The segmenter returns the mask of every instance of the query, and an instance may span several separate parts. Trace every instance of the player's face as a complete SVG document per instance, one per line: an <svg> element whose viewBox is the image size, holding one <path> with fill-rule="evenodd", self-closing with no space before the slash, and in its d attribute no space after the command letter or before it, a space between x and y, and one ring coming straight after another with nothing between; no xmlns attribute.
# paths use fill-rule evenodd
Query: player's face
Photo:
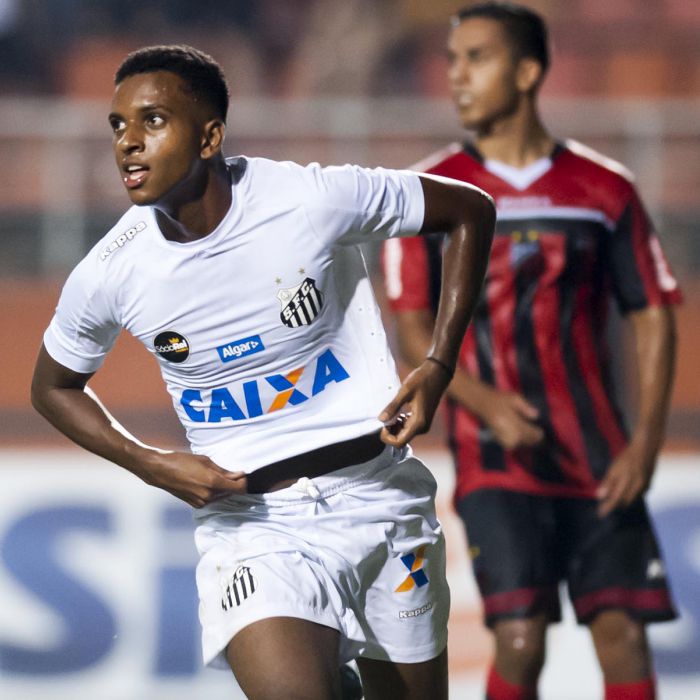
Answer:
<svg viewBox="0 0 700 700"><path fill-rule="evenodd" d="M133 203L140 205L152 205L175 206L193 196L200 189L203 170L201 156L203 126L205 122L201 109L188 92L181 78L167 70L133 75L123 80L115 89L109 121L113 132L113 144L116 160L122 180Z"/></svg>
<svg viewBox="0 0 700 700"><path fill-rule="evenodd" d="M453 99L464 127L482 132L490 130L496 122L515 113L518 107L521 94L518 88L517 75L517 63L508 44L505 32L498 21L481 18L472 18L464 21L452 29L448 41L448 56L449 60L448 79Z"/></svg>

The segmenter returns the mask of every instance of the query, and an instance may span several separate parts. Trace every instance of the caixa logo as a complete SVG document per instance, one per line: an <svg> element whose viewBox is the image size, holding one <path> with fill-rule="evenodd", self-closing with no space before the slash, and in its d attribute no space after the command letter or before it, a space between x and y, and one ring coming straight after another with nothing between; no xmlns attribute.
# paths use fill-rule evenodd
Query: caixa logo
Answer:
<svg viewBox="0 0 700 700"><path fill-rule="evenodd" d="M241 421L279 410L289 405L296 406L325 390L329 383L343 381L349 377L348 373L329 348L309 365L295 369L286 374L275 374L244 382L234 386L217 388L210 390L185 389L182 393L180 403L189 419L198 423L218 423L225 420Z"/></svg>

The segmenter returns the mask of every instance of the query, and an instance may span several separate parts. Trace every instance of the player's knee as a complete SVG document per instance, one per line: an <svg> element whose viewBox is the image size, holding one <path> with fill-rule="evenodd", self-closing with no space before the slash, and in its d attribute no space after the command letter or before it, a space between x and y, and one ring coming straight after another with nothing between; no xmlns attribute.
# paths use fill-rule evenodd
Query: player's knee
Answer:
<svg viewBox="0 0 700 700"><path fill-rule="evenodd" d="M590 626L597 654L604 676L619 676L622 671L624 676L635 677L646 677L650 670L649 650L645 627L642 623L633 619L623 611L605 611L596 616Z"/></svg>
<svg viewBox="0 0 700 700"><path fill-rule="evenodd" d="M531 681L537 678L544 664L545 648L545 637L546 625L538 620L521 619L504 621L497 624L494 630L496 643L496 660L498 668L509 669L511 677L516 678L522 682Z"/></svg>
<svg viewBox="0 0 700 700"><path fill-rule="evenodd" d="M645 649L647 645L646 632L643 624L622 611L605 611L598 614L591 624L591 630L596 647L625 650Z"/></svg>

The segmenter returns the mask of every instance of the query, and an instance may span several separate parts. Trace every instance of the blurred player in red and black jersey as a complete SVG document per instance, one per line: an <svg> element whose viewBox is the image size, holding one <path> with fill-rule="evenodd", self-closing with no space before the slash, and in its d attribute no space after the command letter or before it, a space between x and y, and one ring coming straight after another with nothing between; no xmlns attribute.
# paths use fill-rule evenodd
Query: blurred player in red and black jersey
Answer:
<svg viewBox="0 0 700 700"><path fill-rule="evenodd" d="M457 468L456 507L466 526L474 570L483 600L486 622L496 636L496 657L488 678L487 697L492 700L536 699L538 678L545 660L546 625L560 619L559 583L565 580L579 622L589 626L604 677L606 699L654 698L656 684L644 624L675 617L662 560L644 500L662 442L673 376L675 335L673 306L681 296L629 174L618 164L578 144L553 138L538 117L537 95L550 61L544 20L529 9L510 4L486 3L467 8L454 17L448 43L450 87L463 126L475 132L474 142L451 146L416 167L421 170L470 182L489 192L497 202L498 224L481 302L463 343L458 370L448 390L448 433ZM383 257L388 296L396 314L401 352L410 365L420 363L429 344L440 286L441 237L437 235L386 242ZM634 329L640 378L639 418L635 430L629 434L614 395L606 343L606 314L611 296Z"/></svg>

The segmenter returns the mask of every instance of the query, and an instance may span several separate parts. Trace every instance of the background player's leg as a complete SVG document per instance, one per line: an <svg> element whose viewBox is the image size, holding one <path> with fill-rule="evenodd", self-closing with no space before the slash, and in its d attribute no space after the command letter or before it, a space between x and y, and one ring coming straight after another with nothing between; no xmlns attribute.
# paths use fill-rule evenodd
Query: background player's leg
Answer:
<svg viewBox="0 0 700 700"><path fill-rule="evenodd" d="M258 621L242 629L229 643L226 653L227 659L242 690L250 700L337 700L341 697L339 662L339 634L337 630L304 620L287 617L276 617Z"/></svg>
<svg viewBox="0 0 700 700"><path fill-rule="evenodd" d="M547 615L539 615L530 618L506 619L497 621L494 626L495 650L494 666L499 675L508 682L518 686L531 687L536 685L545 660L545 639L548 620Z"/></svg>
<svg viewBox="0 0 700 700"><path fill-rule="evenodd" d="M498 620L493 627L495 646L495 657L487 679L486 700L501 700L505 698L523 700L535 700L537 696L537 684L545 659L545 638L549 617L543 614L526 618L517 618Z"/></svg>
<svg viewBox="0 0 700 700"><path fill-rule="evenodd" d="M634 619L624 611L612 609L599 612L590 624L590 628L596 652L606 684L618 684L634 682L650 678L653 672L650 652L644 624Z"/></svg>
<svg viewBox="0 0 700 700"><path fill-rule="evenodd" d="M411 664L405 664L367 659L357 659L366 700L424 700L429 697L433 700L448 700L447 650L445 649L440 655L429 661Z"/></svg>

